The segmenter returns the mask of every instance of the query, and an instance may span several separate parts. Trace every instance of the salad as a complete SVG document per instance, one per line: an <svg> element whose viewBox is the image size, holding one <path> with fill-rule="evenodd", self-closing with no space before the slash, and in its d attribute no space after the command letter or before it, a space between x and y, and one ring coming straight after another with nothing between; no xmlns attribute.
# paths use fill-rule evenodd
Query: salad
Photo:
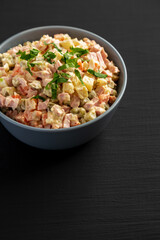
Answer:
<svg viewBox="0 0 160 240"><path fill-rule="evenodd" d="M116 87L116 83L119 78L119 69L113 62L108 59L108 55L105 51L104 48L94 41L87 38L80 39L72 38L67 34L55 34L54 37L47 35L43 35L40 40L31 42L27 41L22 45L20 44L8 50L7 52L0 54L0 110L9 117L20 123L34 127L52 129L67 128L79 125L95 119L109 109L116 99L117 95Z"/></svg>

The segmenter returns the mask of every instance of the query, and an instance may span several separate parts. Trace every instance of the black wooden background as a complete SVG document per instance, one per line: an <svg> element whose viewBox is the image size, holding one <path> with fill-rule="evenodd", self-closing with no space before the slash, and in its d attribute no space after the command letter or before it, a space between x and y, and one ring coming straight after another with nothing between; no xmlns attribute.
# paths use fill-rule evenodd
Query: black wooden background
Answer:
<svg viewBox="0 0 160 240"><path fill-rule="evenodd" d="M103 37L113 44L121 54L126 62L128 73L128 83L126 92L118 109L110 123L103 133L90 142L77 148L64 151L48 151L35 149L20 142L13 137L0 124L0 162L1 170L0 193L0 240L18 239L23 240L27 239L32 240L87 240L92 239L101 240L110 240L115 239L119 240L160 239L160 103L160 0L113 0L85 1L39 0L17 1L1 0L0 5L0 42L18 32L32 27L50 25L65 25L83 28L91 31Z"/></svg>

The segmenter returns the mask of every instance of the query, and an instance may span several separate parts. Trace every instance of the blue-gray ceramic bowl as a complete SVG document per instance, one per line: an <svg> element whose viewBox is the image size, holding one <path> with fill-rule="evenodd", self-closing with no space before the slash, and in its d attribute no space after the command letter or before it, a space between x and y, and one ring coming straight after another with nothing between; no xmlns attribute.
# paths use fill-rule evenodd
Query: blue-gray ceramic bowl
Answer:
<svg viewBox="0 0 160 240"><path fill-rule="evenodd" d="M76 37L80 39L86 37L95 41L104 47L109 56L109 59L113 60L120 70L120 78L118 82L118 96L116 100L110 108L104 113L95 119L84 124L66 129L45 129L37 128L21 124L11 119L1 112L0 113L0 121L9 132L18 139L23 142L27 144L38 148L47 149L65 149L74 147L82 144L90 140L96 136L105 129L107 125L111 119L121 100L126 88L127 78L127 73L125 64L121 56L117 50L107 41L101 37L91 32L81 29L73 27L65 26L44 26L30 29L19 33L11 37L3 42L0 46L0 52L2 53L6 51L10 48L24 42L29 41L38 40L42 35L47 34L52 35L52 36L56 33L68 33L72 37Z"/></svg>

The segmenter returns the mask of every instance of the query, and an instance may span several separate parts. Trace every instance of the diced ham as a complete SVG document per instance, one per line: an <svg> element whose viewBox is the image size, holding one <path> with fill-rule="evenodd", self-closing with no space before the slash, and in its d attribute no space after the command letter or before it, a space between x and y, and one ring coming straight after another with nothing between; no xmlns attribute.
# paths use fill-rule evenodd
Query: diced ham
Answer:
<svg viewBox="0 0 160 240"><path fill-rule="evenodd" d="M102 86L98 86L100 87L97 87L95 91L96 91L96 93L98 96L102 94L104 94L104 87Z"/></svg>
<svg viewBox="0 0 160 240"><path fill-rule="evenodd" d="M109 60L107 59L108 55L105 51L104 48L101 48L101 55L105 64L108 64Z"/></svg>
<svg viewBox="0 0 160 240"><path fill-rule="evenodd" d="M46 122L47 116L48 118L47 112L43 112L42 115L42 124L44 128L49 129L51 128L51 124L47 124Z"/></svg>
<svg viewBox="0 0 160 240"><path fill-rule="evenodd" d="M36 78L41 78L42 80L42 84L44 87L43 82L46 78L47 79L51 79L52 77L52 73L50 69L48 68L47 70L39 71L33 71L33 76Z"/></svg>
<svg viewBox="0 0 160 240"><path fill-rule="evenodd" d="M96 45L92 45L90 48L90 52L96 52L100 51L102 47L101 48L99 44L94 44Z"/></svg>
<svg viewBox="0 0 160 240"><path fill-rule="evenodd" d="M12 83L12 77L13 76L9 75L4 77L3 78L7 84L9 86L13 86Z"/></svg>
<svg viewBox="0 0 160 240"><path fill-rule="evenodd" d="M63 121L63 128L69 128L70 126L70 117L71 113L67 114L66 114Z"/></svg>
<svg viewBox="0 0 160 240"><path fill-rule="evenodd" d="M108 85L102 85L104 86L100 86L95 89L96 93L98 96L102 94L112 94L113 93L113 89L107 86Z"/></svg>
<svg viewBox="0 0 160 240"><path fill-rule="evenodd" d="M89 59L93 59L94 61L98 61L97 56L98 55L94 52L90 52L89 54L88 52L87 58Z"/></svg>
<svg viewBox="0 0 160 240"><path fill-rule="evenodd" d="M66 105L62 105L62 109L66 112L64 113L69 113L71 108L70 107Z"/></svg>
<svg viewBox="0 0 160 240"><path fill-rule="evenodd" d="M27 82L22 76L18 75L17 75L12 78L12 82L13 86L18 87L16 86L21 85L22 88L25 88L27 86Z"/></svg>
<svg viewBox="0 0 160 240"><path fill-rule="evenodd" d="M97 56L97 58L102 69L105 69L106 68L106 64L104 62L101 54L99 50L96 54Z"/></svg>
<svg viewBox="0 0 160 240"><path fill-rule="evenodd" d="M4 67L0 67L0 77L8 75L7 74L5 70Z"/></svg>
<svg viewBox="0 0 160 240"><path fill-rule="evenodd" d="M58 69L61 65L62 67L62 64L59 60L54 63L56 64L48 64L48 66L52 73L55 73Z"/></svg>
<svg viewBox="0 0 160 240"><path fill-rule="evenodd" d="M26 99L25 102L25 110L32 111L30 110L35 110L37 106L36 99Z"/></svg>
<svg viewBox="0 0 160 240"><path fill-rule="evenodd" d="M32 82L36 79L26 70L24 73L24 77L26 81L27 79L27 82L31 83Z"/></svg>
<svg viewBox="0 0 160 240"><path fill-rule="evenodd" d="M8 107L12 108L14 111L17 107L19 102L19 99L17 98L12 98L11 96L7 96L5 99L5 106Z"/></svg>
<svg viewBox="0 0 160 240"><path fill-rule="evenodd" d="M108 63L107 67L110 71L111 72L114 74L117 73L119 73L119 71L118 67L115 66L113 62L114 61L112 61Z"/></svg>
<svg viewBox="0 0 160 240"><path fill-rule="evenodd" d="M16 56L16 53L18 53L20 49L23 53L25 51L29 51L30 49L30 47L28 46L17 46L15 47L14 47L8 50L8 53L13 56Z"/></svg>
<svg viewBox="0 0 160 240"><path fill-rule="evenodd" d="M104 113L105 111L105 109L101 107L96 106L94 107L95 109L96 115L98 116Z"/></svg>
<svg viewBox="0 0 160 240"><path fill-rule="evenodd" d="M26 124L27 124L24 114L24 112L20 112L16 115L15 116L15 120L21 123Z"/></svg>
<svg viewBox="0 0 160 240"><path fill-rule="evenodd" d="M30 86L28 86L26 90L27 96L28 97L30 98L37 95L38 93L38 91L34 89Z"/></svg>
<svg viewBox="0 0 160 240"><path fill-rule="evenodd" d="M33 120L29 122L29 125L34 127L43 128L43 126L40 121L37 121Z"/></svg>
<svg viewBox="0 0 160 240"><path fill-rule="evenodd" d="M98 62L97 54L94 52L89 52L91 53L87 54L87 58L90 60L88 64L89 64L88 67L90 69L94 69L92 70L98 71L98 70L100 67L99 60Z"/></svg>
<svg viewBox="0 0 160 240"><path fill-rule="evenodd" d="M109 103L113 104L115 102L116 98L115 96L109 96Z"/></svg>
<svg viewBox="0 0 160 240"><path fill-rule="evenodd" d="M25 117L27 121L32 121L32 120L36 121L40 121L42 114L42 112L40 111L35 110L33 111L25 110L24 113L24 117Z"/></svg>
<svg viewBox="0 0 160 240"><path fill-rule="evenodd" d="M51 109L51 110L55 117L62 117L64 114L65 113L62 107L56 104L54 104L52 108Z"/></svg>
<svg viewBox="0 0 160 240"><path fill-rule="evenodd" d="M78 119L78 116L74 114L70 113L69 113L65 115L63 122L63 128L67 128L79 125L80 123Z"/></svg>
<svg viewBox="0 0 160 240"><path fill-rule="evenodd" d="M64 34L60 33L61 34L54 34L54 38L59 40L62 41L64 40Z"/></svg>
<svg viewBox="0 0 160 240"><path fill-rule="evenodd" d="M99 94L99 99L100 103L105 102L106 104L109 100L109 95L107 94L101 94L100 96Z"/></svg>
<svg viewBox="0 0 160 240"><path fill-rule="evenodd" d="M46 101L43 101L39 100L37 108L37 110L42 110L40 111L45 110L46 110L48 106L49 100L48 98Z"/></svg>
<svg viewBox="0 0 160 240"><path fill-rule="evenodd" d="M59 101L60 105L62 105L64 103L69 103L70 101L70 95L68 93L64 92L60 93L59 93L57 97Z"/></svg>
<svg viewBox="0 0 160 240"><path fill-rule="evenodd" d="M28 90L28 86L24 87L20 86L17 87L17 92L22 95L24 96L27 95Z"/></svg>
<svg viewBox="0 0 160 240"><path fill-rule="evenodd" d="M53 78L46 78L42 80L42 86L45 87L49 82L53 80Z"/></svg>
<svg viewBox="0 0 160 240"><path fill-rule="evenodd" d="M5 105L5 97L4 96L0 94L0 107L4 107Z"/></svg>
<svg viewBox="0 0 160 240"><path fill-rule="evenodd" d="M48 46L46 45L45 45L44 41L34 41L36 42L32 42L34 43L32 44L34 48L36 48L42 52L46 50Z"/></svg>
<svg viewBox="0 0 160 240"><path fill-rule="evenodd" d="M46 120L45 120L47 124L51 124L53 129L63 128L62 127L62 123L65 113L64 109L60 106L56 104L54 104L50 111L47 112L47 116Z"/></svg>
<svg viewBox="0 0 160 240"><path fill-rule="evenodd" d="M112 77L113 76L112 72L107 69L105 70L104 71L103 69L102 74L107 74L107 77Z"/></svg>
<svg viewBox="0 0 160 240"><path fill-rule="evenodd" d="M21 68L20 64L16 64L11 75L14 76L19 75L23 75L24 73L21 69Z"/></svg>
<svg viewBox="0 0 160 240"><path fill-rule="evenodd" d="M17 116L18 112L17 110L8 110L6 113L7 116L15 120L16 116Z"/></svg>
<svg viewBox="0 0 160 240"><path fill-rule="evenodd" d="M72 128L74 126L80 125L80 123L77 115L73 114L71 114L70 124Z"/></svg>
<svg viewBox="0 0 160 240"><path fill-rule="evenodd" d="M80 104L80 98L75 94L74 93L71 97L70 107L71 106L73 108L75 108L79 106Z"/></svg>
<svg viewBox="0 0 160 240"><path fill-rule="evenodd" d="M94 97L94 98L86 103L85 104L83 107L88 111L93 107L96 106L99 102L99 98L98 97Z"/></svg>

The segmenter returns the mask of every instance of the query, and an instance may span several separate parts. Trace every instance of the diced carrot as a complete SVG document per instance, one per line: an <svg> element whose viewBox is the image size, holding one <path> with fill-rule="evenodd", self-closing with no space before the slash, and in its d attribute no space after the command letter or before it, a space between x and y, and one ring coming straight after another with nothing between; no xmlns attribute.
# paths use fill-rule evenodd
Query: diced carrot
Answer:
<svg viewBox="0 0 160 240"><path fill-rule="evenodd" d="M83 70L83 65L81 60L80 59L76 62L81 66L79 68L82 72Z"/></svg>

